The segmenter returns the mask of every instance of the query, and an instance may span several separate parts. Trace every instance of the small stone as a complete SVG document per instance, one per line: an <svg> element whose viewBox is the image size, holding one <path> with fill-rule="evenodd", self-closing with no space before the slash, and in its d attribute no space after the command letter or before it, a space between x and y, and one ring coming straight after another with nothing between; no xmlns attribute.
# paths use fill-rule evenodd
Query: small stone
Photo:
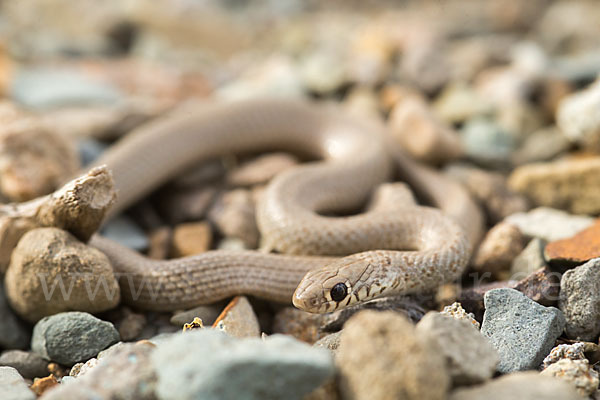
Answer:
<svg viewBox="0 0 600 400"><path fill-rule="evenodd" d="M477 271L484 272L488 272L492 274L497 274L502 271L507 271L510 267L514 259L520 254L524 247L524 237L519 228L512 224L505 222L501 222L490 229L480 244L472 262L473 268Z"/></svg>
<svg viewBox="0 0 600 400"><path fill-rule="evenodd" d="M226 333L231 336L239 338L248 337L259 337L261 332L257 317L247 297L243 296L236 296L231 301L217 318L213 324L213 328Z"/></svg>
<svg viewBox="0 0 600 400"><path fill-rule="evenodd" d="M12 307L25 319L32 322L38 321L42 317L69 310L96 312L104 311L113 308L119 303L120 297L119 287L108 259L103 253L78 241L74 236L67 232L56 228L38 228L30 231L23 236L12 254L11 262L5 277L6 293Z"/></svg>
<svg viewBox="0 0 600 400"><path fill-rule="evenodd" d="M148 238L142 229L130 218L123 215L121 215L110 219L103 227L101 231L102 235L122 245L138 251L143 251L149 247L149 242Z"/></svg>
<svg viewBox="0 0 600 400"><path fill-rule="evenodd" d="M0 367L0 393L2 394L2 398L8 400L35 400L36 396L28 387L24 380L14 368L10 367Z"/></svg>
<svg viewBox="0 0 600 400"><path fill-rule="evenodd" d="M204 328L203 322L202 321L199 317L195 317L190 323L185 323L183 326L183 332L184 332L196 329L200 329Z"/></svg>
<svg viewBox="0 0 600 400"><path fill-rule="evenodd" d="M87 313L81 312L65 312L44 318L35 325L31 344L32 350L39 354L44 358L68 366L88 359L95 356L102 350L119 340L119 333L112 324L101 320Z"/></svg>
<svg viewBox="0 0 600 400"><path fill-rule="evenodd" d="M300 69L300 73L305 86L311 91L315 93L322 94L330 93L341 87L347 81L347 71L342 63L340 63L339 55L339 50L334 49L319 49L304 57Z"/></svg>
<svg viewBox="0 0 600 400"><path fill-rule="evenodd" d="M171 317L170 322L172 324L181 327L186 323L192 320L196 317L198 317L207 325L212 325L216 319L221 313L225 305L222 301L214 304L208 305L199 306L192 309L176 313L176 314Z"/></svg>
<svg viewBox="0 0 600 400"><path fill-rule="evenodd" d="M541 375L556 377L564 380L572 384L579 394L583 396L590 396L598 390L599 382L599 376L598 372L591 368L587 359L577 360L573 360L568 358L564 358L550 365L541 372Z"/></svg>
<svg viewBox="0 0 600 400"><path fill-rule="evenodd" d="M209 250L212 240L212 234L210 226L207 222L192 222L190 223L180 224L175 227L173 235L172 253L172 257L184 257L199 254Z"/></svg>
<svg viewBox="0 0 600 400"><path fill-rule="evenodd" d="M156 346L141 342L138 343L127 343L108 356L104 358L91 369L68 382L67 377L63 378L61 385L51 390L44 396L44 400L85 399L106 399L110 398L128 400L156 400L155 392L156 378L154 368L150 361L150 356Z"/></svg>
<svg viewBox="0 0 600 400"><path fill-rule="evenodd" d="M542 267L542 268L532 273L518 282L513 288L521 292L534 301L544 306L556 306L559 299L561 275L560 273L553 271L546 267Z"/></svg>
<svg viewBox="0 0 600 400"><path fill-rule="evenodd" d="M404 317L392 312L379 312L367 310L357 314L346 323L341 335L340 346L337 352L336 363L341 375L340 384L343 395L357 400L368 399L372 400L387 399L445 399L450 382L450 378L446 370L444 357L435 342L418 333L412 323Z"/></svg>
<svg viewBox="0 0 600 400"><path fill-rule="evenodd" d="M476 329L480 329L480 325L478 321L474 317L473 313L467 313L463 308L459 302L454 302L452 305L444 307L444 308L441 314L450 316L455 319L465 321L473 325Z"/></svg>
<svg viewBox="0 0 600 400"><path fill-rule="evenodd" d="M590 341L597 339L600 329L600 258L595 258L578 267L568 271L563 274L560 285L560 290L559 307L564 314L566 321L566 327L565 332L567 337L579 340Z"/></svg>
<svg viewBox="0 0 600 400"><path fill-rule="evenodd" d="M169 255L171 246L172 238L172 229L169 227L159 227L151 232L148 237L149 241L148 257L153 259L162 260L166 259Z"/></svg>
<svg viewBox="0 0 600 400"><path fill-rule="evenodd" d="M521 213L517 213L507 217L506 222L516 225L524 235L531 237L537 237L548 241L558 240L570 237L594 224L595 219L591 217L580 215L573 215L563 211L546 207L539 207L530 211Z"/></svg>
<svg viewBox="0 0 600 400"><path fill-rule="evenodd" d="M37 396L41 396L48 390L58 385L58 381L56 379L52 374L48 376L43 378L35 378L33 383L30 388Z"/></svg>
<svg viewBox="0 0 600 400"><path fill-rule="evenodd" d="M499 357L495 349L485 337L468 321L456 319L450 316L435 312L428 312L416 326L416 333L423 335L436 342L446 360L447 369L454 385L468 385L482 382L492 377L499 361Z"/></svg>
<svg viewBox="0 0 600 400"><path fill-rule="evenodd" d="M158 204L159 210L169 224L176 225L188 221L197 221L203 219L206 215L211 205L220 191L214 186L210 184L204 185L180 188L174 188L161 194L159 203Z"/></svg>
<svg viewBox="0 0 600 400"><path fill-rule="evenodd" d="M522 144L513 154L512 159L514 164L518 165L550 160L567 151L570 147L570 143L558 129L552 127L539 130L527 136Z"/></svg>
<svg viewBox="0 0 600 400"><path fill-rule="evenodd" d="M257 247L259 238L259 233L255 216L255 205L251 191L243 189L237 189L226 192L218 199L209 212L209 218L224 236L242 239L247 246L252 249Z"/></svg>
<svg viewBox="0 0 600 400"><path fill-rule="evenodd" d="M158 381L156 394L162 399L193 399L201 397L206 400L217 399L259 399L264 400L285 398L291 400L300 399L330 378L334 372L332 357L327 350L313 348L284 335L273 335L264 340L257 338L236 339L211 329L203 329L176 335L159 345L152 356L152 362L156 369Z"/></svg>
<svg viewBox="0 0 600 400"><path fill-rule="evenodd" d="M228 173L227 178L227 182L234 186L243 186L247 187L257 185L266 184L276 175L281 172L298 164L298 159L294 156L288 153L269 153L257 157L243 163Z"/></svg>
<svg viewBox="0 0 600 400"><path fill-rule="evenodd" d="M582 145L593 151L600 151L600 117L597 110L600 109L600 79L593 84L583 90L566 97L560 104L556 116L557 120L557 124L563 133L572 141Z"/></svg>
<svg viewBox="0 0 600 400"><path fill-rule="evenodd" d="M515 146L513 137L492 121L482 118L477 118L468 121L462 129L461 134L461 138L465 153L471 159L484 165L495 166L507 164L510 157Z"/></svg>
<svg viewBox="0 0 600 400"><path fill-rule="evenodd" d="M534 205L558 208L577 214L600 214L600 162L600 156L591 156L579 158L562 159L550 162L529 164L518 167L511 173L508 182L510 188L525 195Z"/></svg>
<svg viewBox="0 0 600 400"><path fill-rule="evenodd" d="M488 337L500 356L498 372L505 373L537 368L552 348L556 340L562 333L565 326L565 319L561 311L553 307L543 307L516 290L508 289L494 289L487 292L484 297L485 311L481 332Z"/></svg>
<svg viewBox="0 0 600 400"><path fill-rule="evenodd" d="M578 393L568 384L557 379L541 375L536 371L512 373L489 381L482 385L468 388L460 388L452 392L447 400L503 400L508 399L531 400L582 400Z"/></svg>
<svg viewBox="0 0 600 400"><path fill-rule="evenodd" d="M507 187L506 180L503 175L465 164L452 164L445 168L444 172L452 178L457 180L464 185L471 194L477 199L484 209L489 223L495 224L501 221L506 217L517 212L527 211L528 207L528 203L524 196L514 192Z"/></svg>
<svg viewBox="0 0 600 400"><path fill-rule="evenodd" d="M244 241L238 238L224 238L218 242L217 248L223 250L228 250L235 251L248 250L248 246L246 245Z"/></svg>
<svg viewBox="0 0 600 400"><path fill-rule="evenodd" d="M380 116L379 104L379 100L376 94L374 93L372 88L361 86L357 86L352 88L344 100L343 104L344 108L349 114L358 115L362 115L368 118L375 118Z"/></svg>
<svg viewBox="0 0 600 400"><path fill-rule="evenodd" d="M69 372L69 376L74 377L78 377L82 376L86 374L90 371L96 366L98 365L98 358L92 358L83 363L77 363L71 367L70 371Z"/></svg>
<svg viewBox="0 0 600 400"><path fill-rule="evenodd" d="M460 293L458 300L467 312L471 313L477 321L482 321L485 309L484 304L484 297L487 292L493 289L504 288L513 288L519 281L496 281L488 283L479 283L474 286L463 289Z"/></svg>
<svg viewBox="0 0 600 400"><path fill-rule="evenodd" d="M569 238L550 242L545 246L544 255L547 260L552 264L571 265L576 265L584 263L594 258L600 257L600 220L597 220L595 224L583 230Z"/></svg>
<svg viewBox="0 0 600 400"><path fill-rule="evenodd" d="M547 266L547 264L544 258L543 253L546 244L545 240L538 238L533 238L518 256L514 258L511 267L511 276L521 276L526 277L530 274L538 270Z"/></svg>
<svg viewBox="0 0 600 400"><path fill-rule="evenodd" d="M442 118L450 123L460 123L484 115L489 114L492 110L492 104L486 99L481 96L473 89L463 83L450 83L442 92L436 100L434 104L434 109Z"/></svg>
<svg viewBox="0 0 600 400"><path fill-rule="evenodd" d="M320 339L313 344L313 347L325 348L333 352L334 356L336 354L338 349L340 345L341 337L341 331L332 333Z"/></svg>
<svg viewBox="0 0 600 400"><path fill-rule="evenodd" d="M543 361L543 368L546 368L552 364L557 362L565 358L573 360L582 360L586 359L585 354L585 344L581 342L577 342L571 345L565 344L559 345L553 348L550 353Z"/></svg>
<svg viewBox="0 0 600 400"><path fill-rule="evenodd" d="M8 302L5 293L4 285L0 284L0 348L9 349L23 349L27 348L30 341L31 333L30 328L26 326L26 324L17 317Z"/></svg>
<svg viewBox="0 0 600 400"><path fill-rule="evenodd" d="M7 351L4 351L0 356L0 366L9 366L16 369L24 378L31 379L44 376L48 374L48 362L36 353L30 351L14 350Z"/></svg>
<svg viewBox="0 0 600 400"><path fill-rule="evenodd" d="M127 308L123 308L124 315L116 321L116 326L118 330L121 340L126 341L130 341L138 338L141 334L147 322L145 315L142 313L137 313L133 312Z"/></svg>
<svg viewBox="0 0 600 400"><path fill-rule="evenodd" d="M316 342L328 334L322 331L321 326L323 322L323 315L319 314L314 314L303 311L293 307L284 307L275 314L273 324L273 332L292 336L297 339L307 343L312 344Z"/></svg>

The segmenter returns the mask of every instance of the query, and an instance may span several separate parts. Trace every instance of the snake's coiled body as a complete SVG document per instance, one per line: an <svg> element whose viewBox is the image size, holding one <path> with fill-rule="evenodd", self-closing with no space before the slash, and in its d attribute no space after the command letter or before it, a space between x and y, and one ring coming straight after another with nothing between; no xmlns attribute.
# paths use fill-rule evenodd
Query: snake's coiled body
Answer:
<svg viewBox="0 0 600 400"><path fill-rule="evenodd" d="M264 247L292 255L268 254L252 251L212 251L192 257L163 261L153 261L100 237L95 237L91 243L107 254L120 280L123 299L136 306L158 310L180 309L211 302L240 293L250 294L281 302L290 302L298 284L294 304L309 311L322 312L381 295L433 289L442 282L458 277L469 259L470 244L465 233L474 241L479 235L481 216L462 190L435 173L416 165L399 153L389 153L383 129L380 125L344 116L339 110L320 107L301 102L276 100L266 101L253 100L231 104L219 104L179 113L136 130L120 141L97 161L112 170L119 198L111 213L119 212L178 173L200 161L232 153L274 149L291 151L324 160L302 165L278 175L269 185L256 211ZM387 212L376 206L367 213L345 217L325 217L324 213L353 210L365 203L375 188L390 177L393 166L390 154L402 166L401 171L416 188L460 221L467 222L463 227L437 210L411 203L394 205L395 212ZM346 284L347 294L343 301L332 300L329 292L335 283ZM330 256L353 256L338 258L313 257L320 254ZM395 251L391 249L411 249L417 251Z"/></svg>

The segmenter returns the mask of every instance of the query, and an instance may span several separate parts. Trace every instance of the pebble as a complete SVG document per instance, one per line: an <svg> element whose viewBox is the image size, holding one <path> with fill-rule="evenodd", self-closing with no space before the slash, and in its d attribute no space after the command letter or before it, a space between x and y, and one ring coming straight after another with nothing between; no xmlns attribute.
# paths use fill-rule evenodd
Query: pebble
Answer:
<svg viewBox="0 0 600 400"><path fill-rule="evenodd" d="M416 326L416 332L436 342L446 360L447 369L454 386L480 383L492 377L499 361L499 357L495 349L471 322L457 319L437 312L428 312Z"/></svg>
<svg viewBox="0 0 600 400"><path fill-rule="evenodd" d="M0 369L0 394L2 394L2 399L7 400L36 400L36 395L28 387L23 378L13 367L3 366Z"/></svg>
<svg viewBox="0 0 600 400"><path fill-rule="evenodd" d="M450 123L461 123L490 113L493 109L492 105L489 101L478 94L475 90L464 83L456 82L450 82L444 89L434 102L434 109L439 116Z"/></svg>
<svg viewBox="0 0 600 400"><path fill-rule="evenodd" d="M259 337L261 333L258 319L251 305L246 296L236 296L231 301L217 318L213 324L213 328L228 334L233 337L241 338L248 337Z"/></svg>
<svg viewBox="0 0 600 400"><path fill-rule="evenodd" d="M169 255L171 249L172 235L172 229L167 226L161 226L151 231L148 236L149 242L148 257L154 259L158 260L162 260L166 259Z"/></svg>
<svg viewBox="0 0 600 400"><path fill-rule="evenodd" d="M515 213L528 210L528 203L525 197L511 190L507 187L506 180L503 175L465 164L451 164L443 170L446 174L462 183L476 200L477 199L484 209L488 222L492 224L496 224L508 216Z"/></svg>
<svg viewBox="0 0 600 400"><path fill-rule="evenodd" d="M0 366L9 366L16 369L22 377L29 379L32 379L36 377L42 377L48 375L48 362L36 353L30 351L14 350L3 351L0 357Z"/></svg>
<svg viewBox="0 0 600 400"><path fill-rule="evenodd" d="M387 311L381 312L366 310L357 314L346 323L342 332L335 362L341 374L340 382L342 394L346 397L358 400L368 399L372 400L389 399L445 399L450 383L450 378L446 370L444 357L436 343L419 333L408 319L396 313Z"/></svg>
<svg viewBox="0 0 600 400"><path fill-rule="evenodd" d="M134 340L140 336L147 323L146 317L144 313L137 313L132 311L126 307L121 307L122 315L117 320L115 325L118 330L121 340L126 341Z"/></svg>
<svg viewBox="0 0 600 400"><path fill-rule="evenodd" d="M275 314L273 321L273 332L290 335L299 340L311 344L313 344L329 334L322 329L324 315L318 314L313 314L291 307L284 307Z"/></svg>
<svg viewBox="0 0 600 400"><path fill-rule="evenodd" d="M5 277L6 293L11 305L20 316L33 323L46 316L69 310L100 312L113 308L119 303L120 295L118 283L114 276L110 262L103 253L78 241L74 236L67 232L56 228L38 228L30 231L22 237L12 254L11 261Z"/></svg>
<svg viewBox="0 0 600 400"><path fill-rule="evenodd" d="M257 338L236 339L211 329L201 329L179 334L160 344L152 356L152 362L157 372L158 380L156 393L160 399L191 399L200 398L208 400L215 399L225 400L230 399L300 399L323 383L335 373L332 357L327 350L313 348L284 335L273 335L264 340Z"/></svg>
<svg viewBox="0 0 600 400"><path fill-rule="evenodd" d="M462 156L462 147L458 134L435 116L424 99L419 95L408 95L399 101L390 112L388 123L390 134L410 155L420 161L436 165L443 164Z"/></svg>
<svg viewBox="0 0 600 400"><path fill-rule="evenodd" d="M485 293L492 289L505 288L514 288L518 281L511 280L513 281L500 281L486 282L484 283L475 281L474 286L466 287L461 290L457 300L464 308L468 312L473 314L475 319L480 322L483 320L483 315L485 310L484 303L484 299Z"/></svg>
<svg viewBox="0 0 600 400"><path fill-rule="evenodd" d="M515 145L513 137L492 121L485 118L477 118L467 121L461 131L461 140L466 155L472 160L478 163L489 166L501 166L507 164L514 149Z"/></svg>
<svg viewBox="0 0 600 400"><path fill-rule="evenodd" d="M506 218L506 222L516 225L525 236L540 238L548 242L562 239L570 237L594 224L595 219L589 216L577 215L573 215L561 210L547 207L539 207L527 212L517 213Z"/></svg>
<svg viewBox="0 0 600 400"><path fill-rule="evenodd" d="M41 378L35 378L30 388L38 397L43 395L47 391L52 388L58 385L58 381L53 375L49 375L49 376Z"/></svg>
<svg viewBox="0 0 600 400"><path fill-rule="evenodd" d="M548 263L567 266L582 264L594 258L600 257L600 220L597 220L595 224L583 230L569 238L553 241L547 244L544 251L544 256Z"/></svg>
<svg viewBox="0 0 600 400"><path fill-rule="evenodd" d="M590 341L596 340L600 331L600 258L596 258L574 269L568 271L563 274L560 285L560 292L559 307L564 314L566 321L566 327L565 332L567 337L579 340Z"/></svg>
<svg viewBox="0 0 600 400"><path fill-rule="evenodd" d="M0 348L7 349L24 349L28 347L31 335L30 328L16 316L13 310L10 306L6 298L4 285L0 284Z"/></svg>
<svg viewBox="0 0 600 400"><path fill-rule="evenodd" d="M339 332L332 333L328 335L323 337L314 343L313 347L325 348L331 351L335 356L340 345L341 339L341 335L342 331L337 331Z"/></svg>
<svg viewBox="0 0 600 400"><path fill-rule="evenodd" d="M304 86L312 92L319 94L325 94L333 92L345 84L348 78L347 71L339 57L339 50L334 48L330 49L319 49L310 53L306 56L300 66L300 73Z"/></svg>
<svg viewBox="0 0 600 400"><path fill-rule="evenodd" d="M72 105L114 104L121 100L122 96L118 89L107 82L94 79L75 69L49 68L21 68L13 79L11 87L11 97L26 107L39 110L62 107Z"/></svg>
<svg viewBox="0 0 600 400"><path fill-rule="evenodd" d="M524 141L516 151L512 154L512 160L515 165L519 165L550 160L567 151L570 147L570 143L560 131L553 127L539 129L527 136Z"/></svg>
<svg viewBox="0 0 600 400"><path fill-rule="evenodd" d="M101 231L102 235L122 245L138 251L145 251L149 246L149 240L147 236L144 232L131 218L124 215L120 215L110 219L104 224Z"/></svg>
<svg viewBox="0 0 600 400"><path fill-rule="evenodd" d="M469 323L477 329L480 329L480 325L478 321L474 317L473 313L467 313L459 302L455 302L449 306L445 306L441 314L446 315L458 320L465 321Z"/></svg>
<svg viewBox="0 0 600 400"><path fill-rule="evenodd" d="M257 185L267 184L275 175L298 164L298 160L294 155L287 153L280 152L278 153L268 153L249 160L241 164L232 170L227 175L227 181L230 185L247 187Z"/></svg>
<svg viewBox="0 0 600 400"><path fill-rule="evenodd" d="M568 358L564 358L545 368L541 373L541 375L555 377L562 379L572 384L577 391L582 396L590 396L598 390L599 382L599 376L598 372L591 368L587 359L577 360L573 360Z"/></svg>
<svg viewBox="0 0 600 400"><path fill-rule="evenodd" d="M553 271L546 267L543 267L538 270L530 274L518 282L513 288L521 292L534 301L544 306L557 306L559 298L561 275L559 272Z"/></svg>
<svg viewBox="0 0 600 400"><path fill-rule="evenodd" d="M173 258L190 256L206 252L210 249L212 238L212 233L210 225L206 222L202 221L203 222L193 222L180 224L175 227L173 233L173 238L171 251L171 255Z"/></svg>
<svg viewBox="0 0 600 400"><path fill-rule="evenodd" d="M61 385L50 391L44 396L44 400L83 399L87 400L116 398L124 400L153 400L157 398L155 394L156 378L154 367L150 361L151 354L154 350L155 346L147 342L140 342L136 343L126 343L111 354L105 357L92 368L77 377L70 380L63 378Z"/></svg>
<svg viewBox="0 0 600 400"><path fill-rule="evenodd" d="M531 400L582 400L578 393L567 383L551 377L541 375L537 372L530 371L513 373L489 381L482 385L468 388L460 388L456 390L449 396L448 400L503 400L508 399Z"/></svg>
<svg viewBox="0 0 600 400"><path fill-rule="evenodd" d="M511 189L523 194L535 205L563 209L576 214L600 214L600 162L600 156L585 157L564 159L549 162L524 165L516 168L509 177L508 184Z"/></svg>
<svg viewBox="0 0 600 400"><path fill-rule="evenodd" d="M186 323L192 321L195 317L199 317L205 325L212 325L223 310L226 304L223 302L219 302L213 304L200 306L184 311L179 312L173 315L170 320L171 324L181 327Z"/></svg>
<svg viewBox="0 0 600 400"><path fill-rule="evenodd" d="M566 97L559 105L556 116L557 124L560 129L568 139L585 147L592 151L596 151L600 150L600 116L598 112L600 108L600 80L598 80L584 90L572 94Z"/></svg>
<svg viewBox="0 0 600 400"><path fill-rule="evenodd" d="M553 348L549 354L543 361L543 368L546 368L552 364L557 362L562 359L581 360L586 359L585 355L586 345L582 342L577 342L571 345L567 344L562 344L557 346Z"/></svg>
<svg viewBox="0 0 600 400"><path fill-rule="evenodd" d="M540 238L532 238L520 254L512 260L511 271L511 276L523 276L525 277L538 270L547 266L547 264L543 254L546 243L546 241Z"/></svg>
<svg viewBox="0 0 600 400"><path fill-rule="evenodd" d="M504 271L508 271L513 261L523 250L525 239L519 228L512 224L505 222L500 222L489 230L482 240L474 256L472 263L473 269L480 272L495 275Z"/></svg>
<svg viewBox="0 0 600 400"><path fill-rule="evenodd" d="M31 345L32 350L39 354L44 358L68 366L88 359L97 355L100 351L117 342L120 338L117 330L111 323L101 320L87 313L81 312L64 312L49 317L45 317L36 324L34 328Z"/></svg>
<svg viewBox="0 0 600 400"><path fill-rule="evenodd" d="M208 216L210 220L224 236L238 238L244 241L248 248L257 248L260 235L256 224L255 211L255 203L252 194L249 190L241 189L235 189L222 194L210 210Z"/></svg>
<svg viewBox="0 0 600 400"><path fill-rule="evenodd" d="M197 187L185 188L173 188L165 192L160 198L158 205L161 214L169 224L174 225L189 221L196 221L204 218L214 200L219 192L216 186L209 184Z"/></svg>
<svg viewBox="0 0 600 400"><path fill-rule="evenodd" d="M500 373L507 373L537 368L545 357L552 349L556 340L563 332L565 325L565 318L560 310L553 307L545 307L538 304L517 290L506 288L489 290L484 296L485 310L481 331L488 338L497 351L500 357L500 362L497 368Z"/></svg>

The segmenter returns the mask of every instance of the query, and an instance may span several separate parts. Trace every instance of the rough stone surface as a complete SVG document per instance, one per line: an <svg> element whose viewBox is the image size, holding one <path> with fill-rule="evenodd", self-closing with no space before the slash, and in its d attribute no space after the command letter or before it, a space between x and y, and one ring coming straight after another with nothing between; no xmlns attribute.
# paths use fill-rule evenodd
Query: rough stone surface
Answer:
<svg viewBox="0 0 600 400"><path fill-rule="evenodd" d="M392 312L379 312L367 310L357 314L346 323L341 335L341 340L336 359L336 363L341 375L340 385L343 395L356 400L368 399L372 400L389 399L445 399L450 382L450 378L446 370L444 357L435 343L419 334L409 320L402 316Z"/></svg>
<svg viewBox="0 0 600 400"><path fill-rule="evenodd" d="M566 327L565 332L568 337L575 339L589 341L595 340L600 332L600 258L596 258L591 260L584 264L563 274L560 285L560 292L559 307L564 314L566 321Z"/></svg>
<svg viewBox="0 0 600 400"><path fill-rule="evenodd" d="M202 398L208 400L215 399L300 399L331 377L334 372L332 357L328 351L312 348L289 337L278 335L271 336L264 340L256 338L235 339L211 329L202 329L179 334L159 345L151 358L158 374L157 394L160 399L191 399Z"/></svg>
<svg viewBox="0 0 600 400"><path fill-rule="evenodd" d="M58 381L53 375L49 375L49 376L41 378L35 378L33 383L30 388L38 397L43 395L47 391L52 388L58 385Z"/></svg>
<svg viewBox="0 0 600 400"><path fill-rule="evenodd" d="M29 389L22 376L21 377L15 368L2 366L0 369L0 392L3 400L36 400L36 395Z"/></svg>
<svg viewBox="0 0 600 400"><path fill-rule="evenodd" d="M546 266L547 264L543 256L544 248L546 244L545 240L538 238L533 238L522 251L513 261L511 267L511 276L516 277L516 276L525 277L534 272Z"/></svg>
<svg viewBox="0 0 600 400"><path fill-rule="evenodd" d="M449 400L504 400L508 399L531 400L582 400L578 393L567 383L554 378L543 376L536 372L522 372L512 373L493 380L491 380L482 385L468 388L461 388L456 390L449 396Z"/></svg>
<svg viewBox="0 0 600 400"><path fill-rule="evenodd" d="M534 301L544 306L556 306L559 299L560 289L561 273L553 271L546 267L542 267L521 280L513 288L521 292Z"/></svg>
<svg viewBox="0 0 600 400"><path fill-rule="evenodd" d="M189 256L205 252L209 250L212 242L212 232L209 224L205 222L194 222L181 224L176 226L173 233L172 254L173 258Z"/></svg>
<svg viewBox="0 0 600 400"><path fill-rule="evenodd" d="M126 343L111 354L99 360L94 367L67 382L67 378L63 378L63 384L51 390L44 396L44 400L80 399L85 400L103 399L142 400L157 400L155 393L156 379L154 368L150 360L151 354L154 350L155 346L146 341L136 343Z"/></svg>
<svg viewBox="0 0 600 400"><path fill-rule="evenodd" d="M600 156L564 159L545 163L534 163L518 167L511 173L508 182L510 188L527 196L534 205L558 208L577 214L600 214L600 162Z"/></svg>
<svg viewBox="0 0 600 400"><path fill-rule="evenodd" d="M590 396L598 390L599 380L599 376L598 372L591 368L587 359L575 360L564 358L550 365L541 372L541 375L546 375L559 378L565 380L574 386L578 393L583 396Z"/></svg>
<svg viewBox="0 0 600 400"><path fill-rule="evenodd" d="M527 212L517 213L506 218L506 222L516 225L525 236L537 237L549 242L570 237L594 224L595 219L591 217L580 215L573 215L563 211L547 207L539 207Z"/></svg>
<svg viewBox="0 0 600 400"><path fill-rule="evenodd" d="M328 335L320 339L314 343L314 347L326 348L333 352L334 356L339 348L341 339L341 335L342 331L340 331Z"/></svg>
<svg viewBox="0 0 600 400"><path fill-rule="evenodd" d="M234 186L250 186L264 184L268 183L274 176L281 172L298 164L298 159L294 156L288 153L271 153L259 156L243 163L228 173L227 178L227 182Z"/></svg>
<svg viewBox="0 0 600 400"><path fill-rule="evenodd" d="M22 237L12 255L11 262L5 278L6 293L11 305L24 319L34 322L43 317L65 311L75 310L91 312L100 312L114 307L119 303L120 295L118 283L115 278L109 260L103 253L80 242L72 235L62 230L54 228L40 228L29 231Z"/></svg>
<svg viewBox="0 0 600 400"><path fill-rule="evenodd" d="M84 312L65 312L44 318L37 323L34 328L31 346L33 350L44 358L68 366L91 358L110 345L119 341L119 334L113 325Z"/></svg>
<svg viewBox="0 0 600 400"><path fill-rule="evenodd" d="M322 331L323 319L323 315L310 313L291 307L284 307L275 314L273 322L273 332L290 335L301 341L312 344L329 334Z"/></svg>
<svg viewBox="0 0 600 400"><path fill-rule="evenodd" d="M487 292L484 297L485 311L481 332L488 337L500 356L500 362L497 368L499 372L507 373L537 368L553 347L556 340L562 333L565 326L565 319L561 311L553 307L543 307L516 290L508 289L494 289Z"/></svg>
<svg viewBox="0 0 600 400"><path fill-rule="evenodd" d="M428 312L416 326L416 334L421 334L436 342L446 360L447 369L454 385L466 385L482 382L492 377L499 361L499 357L495 349L473 324L464 320L459 320L450 316L435 312Z"/></svg>
<svg viewBox="0 0 600 400"><path fill-rule="evenodd" d="M495 281L493 282L480 284L470 287L462 289L457 300L459 301L466 311L473 314L475 319L480 322L482 321L485 308L484 305L484 296L489 290L501 288L513 288L519 281Z"/></svg>
<svg viewBox="0 0 600 400"><path fill-rule="evenodd" d="M574 93L567 97L561 102L557 111L557 124L563 133L572 141L581 144L590 149L596 151L600 150L600 116L598 112L600 108L600 80L597 81L584 90Z"/></svg>
<svg viewBox="0 0 600 400"><path fill-rule="evenodd" d="M589 227L569 238L564 239L551 242L546 245L544 252L545 257L550 263L570 265L575 264L580 264L588 261L594 258L600 257L600 219L595 224Z"/></svg>
<svg viewBox="0 0 600 400"><path fill-rule="evenodd" d="M257 317L247 297L243 296L236 296L225 308L215 321L212 327L226 333L231 336L240 338L247 337L259 337L261 332Z"/></svg>
<svg viewBox="0 0 600 400"><path fill-rule="evenodd" d="M24 378L31 379L38 377L46 376L48 373L48 361L44 360L41 356L34 352L18 350L10 350L3 352L0 356L0 366L9 366L15 368Z"/></svg>
<svg viewBox="0 0 600 400"><path fill-rule="evenodd" d="M29 328L15 314L9 305L5 293L4 285L0 284L0 348L9 349L25 349L29 344L31 333Z"/></svg>
<svg viewBox="0 0 600 400"><path fill-rule="evenodd" d="M483 273L488 272L492 274L497 274L502 271L507 271L510 267L512 262L523 249L525 240L519 228L512 224L504 222L501 222L490 229L483 239L473 259L473 268L478 271Z"/></svg>
<svg viewBox="0 0 600 400"><path fill-rule="evenodd" d="M477 329L480 329L480 325L478 321L474 317L473 313L467 313L458 301L448 306L445 306L441 314L447 315L458 320L466 321L472 325Z"/></svg>
<svg viewBox="0 0 600 400"><path fill-rule="evenodd" d="M543 368L546 368L552 364L566 358L573 360L582 360L586 359L585 355L586 347L584 343L580 342L577 342L571 345L567 344L562 344L557 346L553 348L549 354L543 361Z"/></svg>

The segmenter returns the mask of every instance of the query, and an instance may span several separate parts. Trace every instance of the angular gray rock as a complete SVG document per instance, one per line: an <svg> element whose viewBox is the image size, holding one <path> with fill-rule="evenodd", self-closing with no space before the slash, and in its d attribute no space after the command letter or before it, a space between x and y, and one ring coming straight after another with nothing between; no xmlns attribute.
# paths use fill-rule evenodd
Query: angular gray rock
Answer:
<svg viewBox="0 0 600 400"><path fill-rule="evenodd" d="M44 360L41 356L34 352L18 350L9 350L4 352L0 356L0 366L9 366L14 368L25 378L32 379L36 377L46 377L49 373L47 368L48 364L48 361Z"/></svg>
<svg viewBox="0 0 600 400"><path fill-rule="evenodd" d="M491 344L472 323L436 312L429 312L416 326L417 333L427 337L431 340L437 342L442 353L445 357L448 371L455 386L479 383L491 378L499 361L499 357L495 349Z"/></svg>
<svg viewBox="0 0 600 400"><path fill-rule="evenodd" d="M2 400L35 400L36 396L28 387L23 378L17 371L17 370L11 367L0 367L0 393Z"/></svg>
<svg viewBox="0 0 600 400"><path fill-rule="evenodd" d="M448 400L505 400L509 399L528 400L583 400L571 385L564 381L558 379L540 375L539 373L531 371L514 373L486 382L485 384L473 387L457 389L450 395Z"/></svg>
<svg viewBox="0 0 600 400"><path fill-rule="evenodd" d="M489 290L484 297L485 311L481 330L482 334L488 337L500 356L500 362L496 370L502 373L507 373L537 368L554 346L556 340L563 332L565 325L565 318L559 309L552 307L545 307L532 300L517 290L506 288Z"/></svg>
<svg viewBox="0 0 600 400"><path fill-rule="evenodd" d="M85 361L94 356L107 347L119 341L119 334L115 327L109 322L103 321L87 313L81 312L65 312L44 318L35 325L31 345L32 350L39 354L44 358L67 366L71 366L78 362Z"/></svg>
<svg viewBox="0 0 600 400"><path fill-rule="evenodd" d="M511 279L519 280L526 277L530 274L547 265L543 255L543 251L546 244L546 241L540 238L533 238L522 251L513 261L511 267Z"/></svg>
<svg viewBox="0 0 600 400"><path fill-rule="evenodd" d="M9 349L23 349L27 348L30 341L31 334L29 328L20 320L9 306L4 290L4 285L0 284L0 348Z"/></svg>
<svg viewBox="0 0 600 400"><path fill-rule="evenodd" d="M264 340L256 338L235 339L211 329L200 329L176 335L160 344L151 357L158 377L157 394L160 399L183 399L224 400L231 399L264 400L285 398L289 400L300 399L323 383L335 373L331 354L327 351L311 347L290 337L275 334Z"/></svg>
<svg viewBox="0 0 600 400"><path fill-rule="evenodd" d="M600 332L600 258L596 258L591 260L580 266L564 273L561 279L560 288L559 307L566 319L566 326L565 330L566 334L569 338L587 341L594 341Z"/></svg>

